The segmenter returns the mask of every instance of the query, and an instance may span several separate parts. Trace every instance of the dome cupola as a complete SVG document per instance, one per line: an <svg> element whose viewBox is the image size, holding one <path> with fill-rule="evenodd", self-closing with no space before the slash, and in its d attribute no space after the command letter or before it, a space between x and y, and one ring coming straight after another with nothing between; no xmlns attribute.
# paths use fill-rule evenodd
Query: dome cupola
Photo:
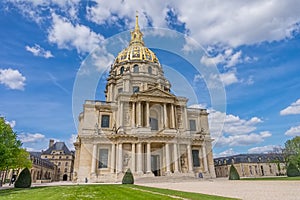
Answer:
<svg viewBox="0 0 300 200"><path fill-rule="evenodd" d="M157 58L155 54L149 49L145 46L143 39L143 34L140 30L138 23L138 15L136 15L135 29L131 32L131 39L128 47L122 50L118 55L115 60L114 64L125 63L123 62L134 61L142 61L155 63L159 63Z"/></svg>

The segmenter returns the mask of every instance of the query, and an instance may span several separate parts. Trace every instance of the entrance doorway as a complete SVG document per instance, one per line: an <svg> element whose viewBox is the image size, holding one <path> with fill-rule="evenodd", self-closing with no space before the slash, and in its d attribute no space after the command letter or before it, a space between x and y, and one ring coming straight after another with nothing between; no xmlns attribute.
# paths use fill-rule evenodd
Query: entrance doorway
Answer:
<svg viewBox="0 0 300 200"><path fill-rule="evenodd" d="M152 173L156 176L161 176L160 169L160 156L158 155L151 155L151 169Z"/></svg>
<svg viewBox="0 0 300 200"><path fill-rule="evenodd" d="M66 175L68 174L64 174L63 177L63 181L67 181L68 176Z"/></svg>

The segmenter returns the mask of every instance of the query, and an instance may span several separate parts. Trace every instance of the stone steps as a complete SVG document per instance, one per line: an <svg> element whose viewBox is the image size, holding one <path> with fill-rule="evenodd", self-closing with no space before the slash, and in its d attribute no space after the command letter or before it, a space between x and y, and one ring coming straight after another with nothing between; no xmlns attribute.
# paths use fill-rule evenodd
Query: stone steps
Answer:
<svg viewBox="0 0 300 200"><path fill-rule="evenodd" d="M206 180L202 178L197 178L190 176L157 176L155 177L135 177L135 183L155 183L172 182L180 182L184 181L185 182L190 182L195 181Z"/></svg>

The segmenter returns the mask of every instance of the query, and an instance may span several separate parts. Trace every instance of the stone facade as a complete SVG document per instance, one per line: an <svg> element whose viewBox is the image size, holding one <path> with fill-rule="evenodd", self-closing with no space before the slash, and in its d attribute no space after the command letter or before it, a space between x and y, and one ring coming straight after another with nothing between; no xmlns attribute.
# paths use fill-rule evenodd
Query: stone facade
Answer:
<svg viewBox="0 0 300 200"><path fill-rule="evenodd" d="M228 177L231 164L233 164L239 173L240 177L252 177L271 176L286 175L286 168L283 155L281 154L241 154L239 155L231 156L218 158L214 159L216 175L218 177Z"/></svg>
<svg viewBox="0 0 300 200"><path fill-rule="evenodd" d="M57 181L71 181L72 179L74 167L74 152L70 151L64 142L58 142L54 143L54 140L50 140L49 144L49 148L41 153L41 157L42 159L46 159L48 160L57 166L57 175L55 179Z"/></svg>
<svg viewBox="0 0 300 200"><path fill-rule="evenodd" d="M78 137L74 144L76 149L74 175L74 182L112 182L120 180L126 170L130 168L135 177L152 176L199 176L199 172L203 177L214 178L215 174L209 128L208 123L208 112L204 109L195 109L187 108L187 98L176 96L170 92L171 84L164 76L163 70L155 54L144 45L143 38L138 23L137 16L135 28L131 33L131 39L128 47L119 53L110 70L105 92L107 101L98 101L86 100L83 106L83 111L79 117Z"/></svg>
<svg viewBox="0 0 300 200"><path fill-rule="evenodd" d="M33 184L34 183L43 182L48 182L57 181L57 166L48 160L46 159L42 159L41 157L41 153L39 152L29 152L30 154L30 158L32 162L32 166L30 170Z"/></svg>

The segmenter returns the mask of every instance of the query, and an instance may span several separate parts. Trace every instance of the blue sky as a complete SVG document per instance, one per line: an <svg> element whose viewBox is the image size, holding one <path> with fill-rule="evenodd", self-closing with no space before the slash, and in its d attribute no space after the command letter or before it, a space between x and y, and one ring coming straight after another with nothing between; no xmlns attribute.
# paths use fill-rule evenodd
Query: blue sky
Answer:
<svg viewBox="0 0 300 200"><path fill-rule="evenodd" d="M173 86L172 91L177 95L190 97L190 106L206 107L210 111L211 133L215 139L214 154L220 156L240 153L270 152L274 147L283 146L286 140L300 134L300 13L300 2L291 0L245 1L172 1L164 2L156 1L135 3L135 1L90 1L70 0L66 1L54 0L5 0L0 2L0 113L13 127L28 150L39 150L47 148L49 138L66 142L70 148L77 131L73 116L74 96L74 84L78 78L78 73L83 72L87 63L94 61L95 80L99 80L95 97L104 100L103 89L106 71L116 53L108 50L107 41L113 46L112 41L118 41L116 49L126 47L129 31L134 26L135 12L138 11L140 26L144 31L146 44L156 53L165 70L165 74ZM226 99L218 98L219 91L225 90ZM216 127L222 125L225 121L221 137ZM89 54L98 48L97 60L91 60L96 53ZM174 51L175 46L180 43L183 49ZM204 72L213 70L218 68L218 73L212 74ZM195 63L201 67L200 73L193 67ZM74 105L81 111L80 102ZM81 99L91 98L82 94ZM165 46L159 43L163 37ZM154 27L154 33L147 30ZM199 44L204 48L197 48Z"/></svg>

